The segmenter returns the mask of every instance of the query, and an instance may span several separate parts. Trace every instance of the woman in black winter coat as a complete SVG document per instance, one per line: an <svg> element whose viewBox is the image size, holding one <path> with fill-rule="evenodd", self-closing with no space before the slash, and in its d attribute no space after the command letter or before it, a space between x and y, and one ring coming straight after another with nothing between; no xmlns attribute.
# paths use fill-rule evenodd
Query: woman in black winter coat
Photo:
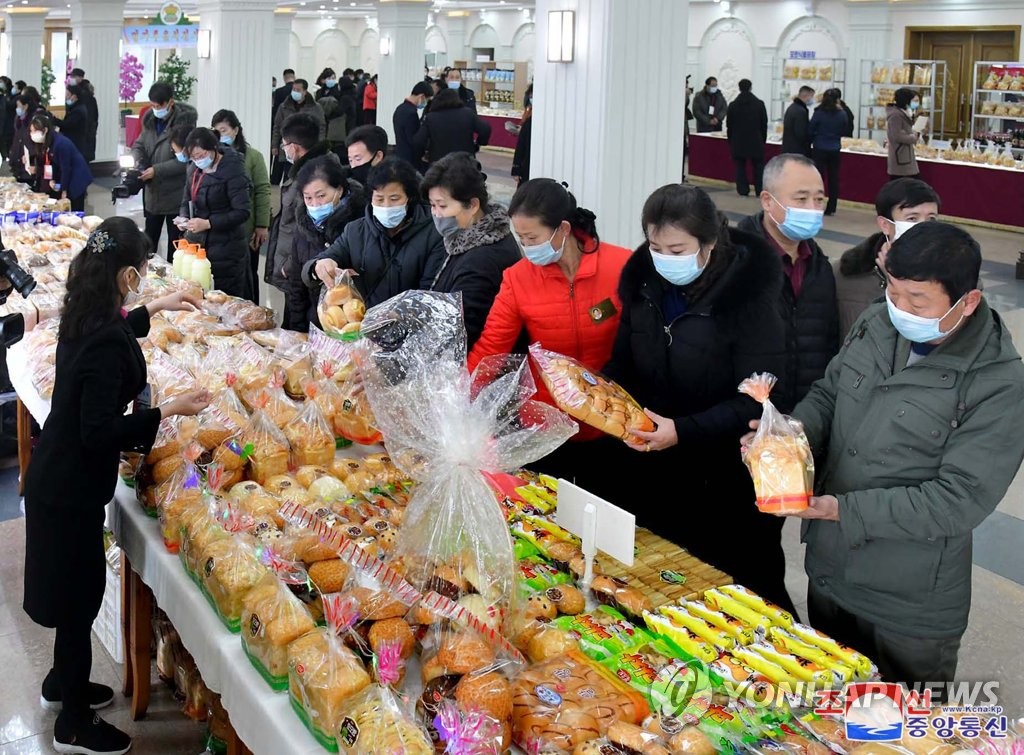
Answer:
<svg viewBox="0 0 1024 755"><path fill-rule="evenodd" d="M491 133L491 126L476 114L474 110L465 107L456 90L448 89L442 91L432 100L429 110L424 116L413 143L415 158L431 164L454 152L464 152L475 154L479 148L488 144Z"/></svg>
<svg viewBox="0 0 1024 755"><path fill-rule="evenodd" d="M177 292L126 312L142 284L152 244L131 219L113 216L102 223L70 265L60 321L56 353L56 372L51 410L25 477L25 538L24 609L35 623L55 629L53 666L42 683L42 706L59 711L52 738L60 752L125 753L132 739L92 713L114 701L111 688L89 682L92 663L91 627L101 607L106 581L103 532L106 505L113 497L121 451L149 452L162 419L174 415L194 415L205 407L210 398L202 391L179 396L158 407L124 413L129 404L147 385L147 365L137 340L148 333L151 315L163 310L185 310L201 304L190 294Z"/></svg>
<svg viewBox="0 0 1024 755"><path fill-rule="evenodd" d="M350 222L364 216L366 205L366 194L362 185L348 177L350 171L332 158L322 157L307 163L299 172L296 179L297 192L302 199L291 208L295 215L295 230L292 247L292 269L299 273L310 260L318 257L336 241ZM308 322L319 324L316 314L316 300L312 297L310 289L296 276L295 285L290 285L285 303L289 309L289 321L293 323L306 322L306 327L297 329L303 332L308 331Z"/></svg>
<svg viewBox="0 0 1024 755"><path fill-rule="evenodd" d="M198 243L204 248L211 265L215 288L233 296L252 299L255 284L251 276L246 226L250 213L250 182L245 172L243 158L232 148L221 145L217 134L210 129L196 128L187 137L184 153L191 161L187 170L183 200L180 215L188 219L182 226L190 243Z"/></svg>
<svg viewBox="0 0 1024 755"><path fill-rule="evenodd" d="M446 254L442 238L435 228L429 209L420 201L420 179L412 165L398 158L387 158L370 171L367 182L371 202L362 217L348 224L339 238L323 253L305 265L301 278L314 290L322 284L332 285L338 269L346 269L356 273L355 286L369 308L405 291L429 288L444 261Z"/></svg>
<svg viewBox="0 0 1024 755"><path fill-rule="evenodd" d="M518 244L512 235L508 213L501 205L490 203L484 176L476 159L467 153L453 153L434 164L425 174L422 190L431 207L434 225L443 238L447 255L429 289L436 291L461 294L468 349L472 349L483 330L488 314L500 288L504 270L523 258Z"/></svg>
<svg viewBox="0 0 1024 755"><path fill-rule="evenodd" d="M30 137L30 121L37 115L50 115L34 95L35 90L29 86L29 92L23 92L14 99L15 112L13 123L13 133L9 156L9 166L16 179L23 183L30 183L34 180L25 167L23 160L26 148L31 153L34 147Z"/></svg>
<svg viewBox="0 0 1024 755"><path fill-rule="evenodd" d="M96 129L85 99L89 95L82 85L69 85L66 91L66 110L65 117L58 123L61 133L73 143L87 162L92 162L95 158L95 137Z"/></svg>
<svg viewBox="0 0 1024 755"><path fill-rule="evenodd" d="M778 604L792 608L784 583L785 561L781 543L782 519L758 513L751 479L738 454L738 441L748 430L748 422L761 416L761 405L736 390L741 381L757 371L781 375L785 367L783 327L775 303L782 277L779 257L758 238L730 229L704 190L688 184L671 184L655 191L643 206L642 221L647 242L639 247L624 268L620 282L621 320L607 373L634 396L657 426L653 433L639 433L631 451L621 447L616 473L623 479L619 503L635 513L642 524L730 574L735 580ZM654 495L636 495L637 480L671 481L671 486Z"/></svg>

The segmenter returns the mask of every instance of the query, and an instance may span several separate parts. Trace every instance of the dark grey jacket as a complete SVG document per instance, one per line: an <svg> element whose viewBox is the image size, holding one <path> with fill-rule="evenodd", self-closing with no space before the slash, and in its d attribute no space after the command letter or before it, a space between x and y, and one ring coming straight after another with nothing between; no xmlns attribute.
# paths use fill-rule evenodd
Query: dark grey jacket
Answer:
<svg viewBox="0 0 1024 755"><path fill-rule="evenodd" d="M138 167L142 168L153 167L155 176L144 185L144 204L146 212L159 215L174 215L179 212L187 165L178 162L170 145L170 133L179 126L196 127L197 115L196 109L186 104L176 102L168 116L166 126L158 136L156 129L156 119L151 109L142 118L142 131L132 148L132 154Z"/></svg>
<svg viewBox="0 0 1024 755"><path fill-rule="evenodd" d="M1024 457L1024 367L1001 318L984 301L960 329L921 361L907 367L911 344L896 333L883 303L870 306L856 324L823 378L791 414L803 423L812 450L826 458L817 470L816 491L839 498L839 521L806 520L802 528L807 575L819 589L848 611L875 624L910 636L938 638L960 636L967 627L971 598L972 532L1001 502Z"/></svg>
<svg viewBox="0 0 1024 755"><path fill-rule="evenodd" d="M801 99L795 98L785 112L784 117L782 147L782 153L802 154L811 157L811 142L809 132L809 108Z"/></svg>
<svg viewBox="0 0 1024 755"><path fill-rule="evenodd" d="M693 97L691 109L696 120L698 133L717 131L723 130L723 123L727 114L728 103L720 90L713 95L708 94L706 90L702 89ZM720 122L716 125L712 125L710 121L713 116Z"/></svg>

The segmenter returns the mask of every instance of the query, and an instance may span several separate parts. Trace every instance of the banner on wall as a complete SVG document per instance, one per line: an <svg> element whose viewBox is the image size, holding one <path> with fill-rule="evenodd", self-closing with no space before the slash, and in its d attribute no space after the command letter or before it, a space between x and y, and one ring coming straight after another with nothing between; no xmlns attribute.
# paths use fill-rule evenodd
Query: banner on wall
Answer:
<svg viewBox="0 0 1024 755"><path fill-rule="evenodd" d="M196 47L198 42L198 25L179 25L175 26L155 25L145 26L127 26L123 28L123 39L125 43L145 48L163 48Z"/></svg>

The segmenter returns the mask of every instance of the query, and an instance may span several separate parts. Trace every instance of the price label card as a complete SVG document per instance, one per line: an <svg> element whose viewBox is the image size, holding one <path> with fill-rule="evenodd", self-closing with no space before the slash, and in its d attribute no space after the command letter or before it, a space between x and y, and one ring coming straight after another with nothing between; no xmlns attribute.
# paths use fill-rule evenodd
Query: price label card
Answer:
<svg viewBox="0 0 1024 755"><path fill-rule="evenodd" d="M563 479L559 479L556 521L558 525L584 539L584 554L588 551L588 538L592 532L594 541L592 546L628 566L633 566L635 551L636 519L634 515Z"/></svg>

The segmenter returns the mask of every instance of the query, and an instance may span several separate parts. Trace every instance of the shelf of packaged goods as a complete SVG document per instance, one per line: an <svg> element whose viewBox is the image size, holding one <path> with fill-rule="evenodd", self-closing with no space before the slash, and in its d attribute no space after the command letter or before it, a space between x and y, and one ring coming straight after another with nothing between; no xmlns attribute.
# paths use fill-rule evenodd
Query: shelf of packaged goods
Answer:
<svg viewBox="0 0 1024 755"><path fill-rule="evenodd" d="M1011 90L989 89L978 89L974 91L977 94L1010 94L1022 97L1024 97L1024 91L1020 90Z"/></svg>
<svg viewBox="0 0 1024 755"><path fill-rule="evenodd" d="M973 116L975 120L1007 120L1020 122L1024 122L1024 116L995 115L991 114L985 115L977 114Z"/></svg>

